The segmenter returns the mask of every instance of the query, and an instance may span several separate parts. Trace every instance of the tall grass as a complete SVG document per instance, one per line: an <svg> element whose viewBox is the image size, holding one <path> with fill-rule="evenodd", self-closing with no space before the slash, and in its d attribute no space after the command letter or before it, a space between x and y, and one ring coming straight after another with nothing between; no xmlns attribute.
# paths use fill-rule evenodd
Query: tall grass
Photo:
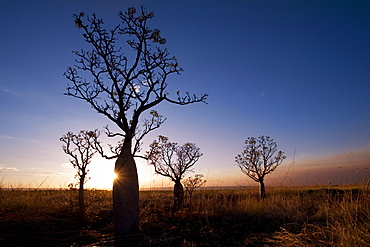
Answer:
<svg viewBox="0 0 370 247"><path fill-rule="evenodd" d="M3 189L0 194L0 246L70 246L75 242L80 242L86 239L97 241L96 237L100 237L100 233L97 235L95 230L90 229L94 226L100 225L102 221L111 220L110 207L111 209L111 192L103 191L87 191L88 199L87 213L89 220L86 226L82 224L78 215L78 207L77 203L78 199L77 191L63 190L9 190ZM109 232L111 227L107 225Z"/></svg>
<svg viewBox="0 0 370 247"><path fill-rule="evenodd" d="M313 188L286 188L280 187L270 188L268 196L265 200L260 200L258 190L242 190L196 191L191 204L186 205L182 211L172 212L169 207L170 201L169 196L147 193L146 198L146 203L142 210L142 227L150 234L151 229L166 229L159 238L166 239L170 244L172 235L173 241L177 238L182 237L184 246L194 246L198 244L227 244L231 246L245 245L304 246L370 246L370 198L363 186L345 187L331 189L319 187Z"/></svg>
<svg viewBox="0 0 370 247"><path fill-rule="evenodd" d="M192 202L188 200L181 210L172 210L172 191L140 191L140 234L124 239L125 243L131 242L133 246L370 246L370 196L364 185L338 187L286 188L282 187L268 188L268 198L260 201L258 189L228 190L196 190L193 195ZM77 191L62 190L58 191L20 191L2 190L0 197L0 245L4 247L8 243L14 244L31 241L50 246L90 246L111 246L114 239L113 234L111 191L86 191L87 220L83 226L78 220L77 201Z"/></svg>

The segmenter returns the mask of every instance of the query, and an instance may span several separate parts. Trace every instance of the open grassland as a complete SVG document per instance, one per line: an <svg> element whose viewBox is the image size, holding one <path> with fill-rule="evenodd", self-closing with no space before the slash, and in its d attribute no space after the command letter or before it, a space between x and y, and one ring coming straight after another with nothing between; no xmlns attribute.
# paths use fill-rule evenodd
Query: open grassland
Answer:
<svg viewBox="0 0 370 247"><path fill-rule="evenodd" d="M268 196L263 202L258 198L258 189L228 190L195 190L191 204L188 200L181 211L172 211L172 191L140 191L140 221L141 230L140 234L120 239L115 239L117 245L124 242L124 246L370 246L370 191L368 192L365 185L353 185L355 186L298 188L267 187ZM77 191L62 190L52 191L17 190L0 190L0 246L113 246L113 223L111 191L86 191L87 215L84 223L78 218L77 203Z"/></svg>

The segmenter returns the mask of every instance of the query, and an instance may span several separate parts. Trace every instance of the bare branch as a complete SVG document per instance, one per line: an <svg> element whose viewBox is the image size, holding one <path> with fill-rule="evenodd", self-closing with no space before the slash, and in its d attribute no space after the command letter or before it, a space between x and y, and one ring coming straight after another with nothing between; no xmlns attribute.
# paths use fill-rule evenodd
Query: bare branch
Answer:
<svg viewBox="0 0 370 247"><path fill-rule="evenodd" d="M137 152L140 152L140 150L142 143L142 139L150 132L160 127L166 120L166 118L165 118L156 111L152 110L149 114L149 118L144 119L143 128L142 130L138 131L138 133L135 133L136 139L133 152L134 156Z"/></svg>
<svg viewBox="0 0 370 247"><path fill-rule="evenodd" d="M202 174L197 174L193 177L189 177L185 179L184 179L183 183L185 188L188 193L190 198L190 203L192 199L192 195L195 189L200 187L204 185L207 181L208 180L203 180L204 175Z"/></svg>
<svg viewBox="0 0 370 247"><path fill-rule="evenodd" d="M152 118L144 121L143 131L138 129L141 114L164 101L180 105L185 105L198 102L205 102L208 96L204 94L199 97L188 92L182 96L178 95L177 99L168 99L167 86L167 77L172 74L180 74L182 70L179 66L176 57L170 55L167 49L159 47L166 43L159 30L148 28L147 22L154 17L153 13L148 11L143 7L138 11L132 7L127 11L118 13L121 23L109 30L104 28L105 22L95 15L88 16L83 13L74 15L76 26L83 31L84 40L92 46L91 50L82 50L73 52L77 57L75 66L68 68L64 75L71 83L67 88L66 95L81 99L87 102L99 113L104 115L118 126L123 132L122 134L116 133L109 133L109 137L119 135L126 138L135 138L137 142L134 148L134 152L139 150L143 137L149 132L159 127L163 120L155 123L151 122ZM129 59L128 52L119 44L126 44L130 50L134 50L134 56ZM125 36L127 40L121 42Z"/></svg>
<svg viewBox="0 0 370 247"><path fill-rule="evenodd" d="M62 146L63 151L71 157L70 161L73 167L77 169L77 173L74 177L79 181L80 187L84 184L88 178L86 176L88 172L87 167L91 160L93 156L97 151L94 147L96 138L100 135L98 130L90 131L81 130L78 134L74 134L70 131L59 139L64 143Z"/></svg>
<svg viewBox="0 0 370 247"><path fill-rule="evenodd" d="M115 146L110 145L112 144L108 144L108 146L110 150L113 155L110 155L110 156L105 153L102 145L102 141L98 140L98 138L97 137L94 141L94 147L97 152L104 158L107 159L114 159L118 157L121 151L122 147L122 142L124 141L118 142L119 143Z"/></svg>

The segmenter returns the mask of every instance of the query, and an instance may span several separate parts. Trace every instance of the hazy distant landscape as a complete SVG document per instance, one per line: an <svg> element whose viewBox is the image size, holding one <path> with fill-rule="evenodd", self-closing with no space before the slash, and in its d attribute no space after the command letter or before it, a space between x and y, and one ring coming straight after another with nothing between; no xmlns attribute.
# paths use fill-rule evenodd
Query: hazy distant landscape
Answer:
<svg viewBox="0 0 370 247"><path fill-rule="evenodd" d="M370 226L370 193L366 184L359 185L308 187L268 187L268 197L263 201L259 199L258 188L226 190L222 189L212 190L196 190L191 204L187 197L184 206L180 211L172 211L172 191L140 191L140 233L126 238L114 239L111 191L90 190L86 191L87 217L84 224L79 220L77 211L77 190L0 190L0 246L113 246L115 241L126 246L369 246L370 240L369 232Z"/></svg>

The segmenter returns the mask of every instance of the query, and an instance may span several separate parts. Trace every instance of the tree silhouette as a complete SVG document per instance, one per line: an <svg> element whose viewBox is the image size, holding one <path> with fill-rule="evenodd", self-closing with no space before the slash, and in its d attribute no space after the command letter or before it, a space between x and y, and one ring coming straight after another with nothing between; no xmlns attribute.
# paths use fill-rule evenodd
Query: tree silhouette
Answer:
<svg viewBox="0 0 370 247"><path fill-rule="evenodd" d="M203 180L204 175L202 174L197 174L193 177L189 177L183 180L183 184L185 188L189 195L189 200L191 204L192 199L192 195L196 187L197 188L198 188L204 185L207 181L208 180Z"/></svg>
<svg viewBox="0 0 370 247"><path fill-rule="evenodd" d="M87 177L88 170L87 167L96 151L94 147L99 133L97 130L93 131L89 131L81 130L77 135L70 132L60 138L63 143L62 148L65 153L72 157L70 161L74 168L77 169L77 173L75 177L78 181L79 187L78 204L80 217L84 218L85 213L84 192L84 185L88 178ZM71 190L73 187L73 183L72 185Z"/></svg>
<svg viewBox="0 0 370 247"><path fill-rule="evenodd" d="M249 177L260 184L260 195L263 200L266 196L266 191L264 181L265 176L270 173L274 171L282 162L286 157L282 151L277 151L277 146L276 142L268 136L259 136L258 138L252 137L248 137L245 142L246 146L242 153L236 156L235 160L240 169L244 173ZM276 156L273 155L277 152Z"/></svg>
<svg viewBox="0 0 370 247"><path fill-rule="evenodd" d="M170 55L167 49L160 48L166 42L158 29L150 29L147 25L148 21L154 17L153 12L147 12L143 6L138 12L133 6L125 12L118 13L120 24L108 30L103 28L104 22L94 14L90 17L82 13L74 15L76 26L83 31L84 40L92 47L89 51L83 50L75 51L77 65L68 68L64 75L71 82L65 94L86 101L99 113L104 115L119 128L119 132L111 132L107 126L106 130L109 137L119 136L123 139L118 153L108 158L117 158L115 165L116 178L113 185L113 204L115 231L116 235L122 235L136 233L139 229L139 190L136 164L134 158L140 150L143 137L151 131L160 127L165 120L159 113L152 108L163 102L168 102L180 105L185 105L197 102L205 102L207 94L198 97L187 92L181 96L179 91L173 99L167 89L167 80L170 74L179 74L182 70L179 66L176 57ZM149 111L149 117L142 119L143 114ZM128 49L122 48L126 44Z"/></svg>
<svg viewBox="0 0 370 247"><path fill-rule="evenodd" d="M184 198L184 191L183 186L181 182L186 172L191 171L194 165L199 159L202 155L199 148L193 143L186 143L181 146L174 142L170 142L168 138L163 136L159 136L158 141L154 140L152 144L150 144L150 151L147 152L148 161L150 165L153 165L156 173L169 178L175 183L174 188L174 205L176 209L182 206Z"/></svg>

